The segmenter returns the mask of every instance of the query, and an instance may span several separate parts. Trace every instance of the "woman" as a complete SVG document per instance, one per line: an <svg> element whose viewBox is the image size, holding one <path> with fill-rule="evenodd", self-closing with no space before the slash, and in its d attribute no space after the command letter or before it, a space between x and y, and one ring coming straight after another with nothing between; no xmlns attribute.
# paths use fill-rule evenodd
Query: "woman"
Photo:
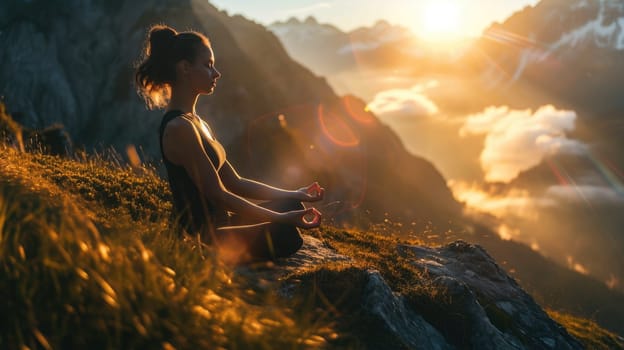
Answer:
<svg viewBox="0 0 624 350"><path fill-rule="evenodd" d="M143 62L138 66L135 77L139 94L145 99L148 108L167 107L160 128L160 147L174 201L173 206L176 220L188 234L199 236L202 241L214 243L225 260L236 263L271 259L288 256L297 251L303 243L298 228L308 229L320 226L321 213L314 208L305 209L301 202L322 200L325 190L316 183L294 191L284 190L241 177L227 160L225 150L215 137L208 124L195 113L195 105L200 94L212 94L221 75L215 67L215 59L209 40L199 32L178 32L168 26L158 25L150 29ZM257 205L245 198L271 201Z"/></svg>

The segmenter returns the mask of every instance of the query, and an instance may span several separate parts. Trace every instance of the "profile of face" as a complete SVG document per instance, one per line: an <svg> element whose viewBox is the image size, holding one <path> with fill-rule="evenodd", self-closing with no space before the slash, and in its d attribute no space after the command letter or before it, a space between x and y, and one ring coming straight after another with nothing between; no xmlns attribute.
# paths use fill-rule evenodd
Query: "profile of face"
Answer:
<svg viewBox="0 0 624 350"><path fill-rule="evenodd" d="M216 86L217 80L221 77L221 73L215 68L215 62L213 50L209 47L205 46L200 49L195 60L191 62L183 61L182 72L178 71L178 74L182 73L183 76L181 80L189 84L190 89L197 94L209 94L213 93Z"/></svg>

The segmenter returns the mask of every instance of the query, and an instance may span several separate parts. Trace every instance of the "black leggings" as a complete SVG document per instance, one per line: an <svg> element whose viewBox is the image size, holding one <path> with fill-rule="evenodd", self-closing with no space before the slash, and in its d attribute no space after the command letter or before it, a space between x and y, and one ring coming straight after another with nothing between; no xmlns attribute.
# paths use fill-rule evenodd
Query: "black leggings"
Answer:
<svg viewBox="0 0 624 350"><path fill-rule="evenodd" d="M225 260L238 263L273 260L277 258L290 256L301 248L303 241L298 228L292 225L268 222L257 224L251 224L244 218L234 214L230 219L230 226L218 227L215 234L217 246ZM303 203L295 200L274 200L258 204L261 206L274 211L281 212L304 209Z"/></svg>

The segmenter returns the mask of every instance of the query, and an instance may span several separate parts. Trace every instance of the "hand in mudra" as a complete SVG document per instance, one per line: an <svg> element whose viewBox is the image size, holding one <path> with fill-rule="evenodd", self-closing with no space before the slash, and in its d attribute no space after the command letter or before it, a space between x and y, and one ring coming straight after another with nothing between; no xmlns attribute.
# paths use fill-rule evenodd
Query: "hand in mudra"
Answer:
<svg viewBox="0 0 624 350"><path fill-rule="evenodd" d="M322 200L324 196L325 189L318 184L318 182L314 182L308 186L301 188L297 190L298 195L299 195L297 199L301 201L308 202L313 202Z"/></svg>
<svg viewBox="0 0 624 350"><path fill-rule="evenodd" d="M319 226L321 222L322 214L315 208L307 208L309 209L291 211L283 213L282 212L283 222L291 224L301 228L308 229L314 228Z"/></svg>

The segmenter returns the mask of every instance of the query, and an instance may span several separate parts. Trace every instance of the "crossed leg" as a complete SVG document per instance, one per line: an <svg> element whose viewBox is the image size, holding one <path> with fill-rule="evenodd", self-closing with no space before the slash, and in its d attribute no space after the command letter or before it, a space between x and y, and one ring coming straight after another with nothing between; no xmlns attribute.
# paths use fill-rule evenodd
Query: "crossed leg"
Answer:
<svg viewBox="0 0 624 350"><path fill-rule="evenodd" d="M231 219L231 226L220 227L215 230L215 242L223 259L230 262L237 263L272 260L292 255L301 248L303 241L298 228L287 224L273 223L247 224L246 219L234 214ZM294 200L275 200L261 203L259 205L278 212L284 212L294 210L301 210L305 207L299 202Z"/></svg>

